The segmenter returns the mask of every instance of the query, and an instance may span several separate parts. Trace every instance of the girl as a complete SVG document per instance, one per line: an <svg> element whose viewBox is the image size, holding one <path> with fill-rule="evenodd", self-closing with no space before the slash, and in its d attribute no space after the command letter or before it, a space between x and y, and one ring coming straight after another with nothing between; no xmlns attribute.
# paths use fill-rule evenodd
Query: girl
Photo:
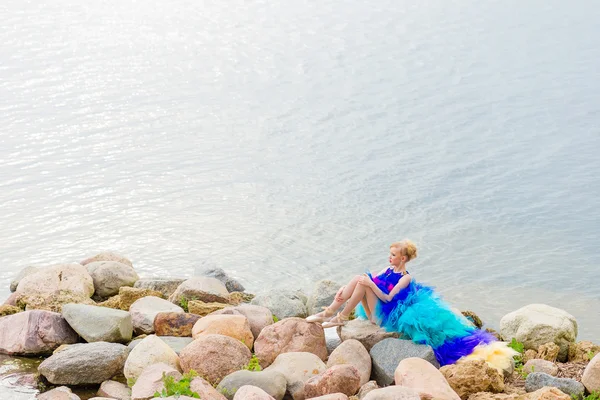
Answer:
<svg viewBox="0 0 600 400"><path fill-rule="evenodd" d="M389 331L401 332L417 343L431 346L440 365L452 364L461 359L483 359L499 370L509 368L516 352L497 340L492 334L475 328L463 317L454 313L448 304L441 299L431 288L414 281L406 269L406 263L417 257L417 247L409 239L390 245L390 266L373 278L370 274L355 277L338 291L333 302L321 312L306 318L310 322L323 322L323 328L344 325L355 307L362 301L356 312L359 317L365 317ZM344 302L348 302L343 310L334 317L335 312Z"/></svg>

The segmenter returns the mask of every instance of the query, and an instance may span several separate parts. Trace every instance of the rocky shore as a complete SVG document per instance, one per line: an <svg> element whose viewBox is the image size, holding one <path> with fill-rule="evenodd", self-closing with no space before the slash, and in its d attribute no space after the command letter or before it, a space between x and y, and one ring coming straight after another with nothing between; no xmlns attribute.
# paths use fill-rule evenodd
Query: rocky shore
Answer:
<svg viewBox="0 0 600 400"><path fill-rule="evenodd" d="M186 400L194 398L221 400L313 399L330 400L360 399L453 400L600 400L600 345L587 341L577 342L577 320L566 311L541 304L532 304L507 314L501 320L496 335L522 354L508 370L498 371L482 361L474 361L440 368L430 347L416 344L397 333L386 332L366 321L352 320L344 327L324 330L319 324L306 322L303 318L330 303L340 285L330 281L319 281L308 296L299 291L270 290L254 295L220 269L212 268L190 278L139 278L130 259L108 251L76 263L22 269L11 284L11 295L0 308L0 354L37 358L44 357L35 374L22 374L16 384L41 390L36 398L44 400L80 400L78 388L85 387L97 393L93 400L143 400L157 397ZM473 312L456 312L478 327L483 323Z"/></svg>

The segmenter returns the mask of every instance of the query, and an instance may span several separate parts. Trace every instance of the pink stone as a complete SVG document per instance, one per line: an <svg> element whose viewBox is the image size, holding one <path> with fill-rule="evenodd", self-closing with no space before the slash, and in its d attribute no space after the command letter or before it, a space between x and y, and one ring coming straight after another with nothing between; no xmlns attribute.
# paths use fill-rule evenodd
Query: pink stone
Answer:
<svg viewBox="0 0 600 400"><path fill-rule="evenodd" d="M7 316L0 318L0 353L12 355L29 355L48 354L61 345L77 343L78 339L77 333L73 330L62 316L58 313L41 310L33 310Z"/></svg>

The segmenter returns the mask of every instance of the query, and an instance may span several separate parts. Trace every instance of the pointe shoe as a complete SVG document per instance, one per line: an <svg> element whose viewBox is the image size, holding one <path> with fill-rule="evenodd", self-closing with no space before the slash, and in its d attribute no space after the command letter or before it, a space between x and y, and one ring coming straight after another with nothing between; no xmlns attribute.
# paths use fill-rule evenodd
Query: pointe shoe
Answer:
<svg viewBox="0 0 600 400"><path fill-rule="evenodd" d="M329 321L333 316L335 311L331 311L328 307L323 307L323 311L313 315L309 316L305 319L308 322L324 322Z"/></svg>
<svg viewBox="0 0 600 400"><path fill-rule="evenodd" d="M344 316L340 313L339 313L334 317L332 318L328 321L323 323L322 326L323 328L327 328L340 326L344 326L349 319L349 317L345 316Z"/></svg>

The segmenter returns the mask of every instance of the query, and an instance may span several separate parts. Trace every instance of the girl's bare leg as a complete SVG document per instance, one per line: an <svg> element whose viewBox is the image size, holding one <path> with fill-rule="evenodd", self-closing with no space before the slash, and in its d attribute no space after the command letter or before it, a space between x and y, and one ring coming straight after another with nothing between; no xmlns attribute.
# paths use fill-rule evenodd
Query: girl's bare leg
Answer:
<svg viewBox="0 0 600 400"><path fill-rule="evenodd" d="M351 296L346 303L346 305L340 314L343 318L347 318L356 306L365 296L366 291L367 287L362 285L356 285L354 290Z"/></svg>
<svg viewBox="0 0 600 400"><path fill-rule="evenodd" d="M335 297L332 303L323 311L313 315L306 319L311 322L315 321L319 321L325 320L334 315L335 311L339 309L347 300L351 298L353 293L358 285L358 281L361 276L356 276L350 280L350 281L343 289L341 294Z"/></svg>
<svg viewBox="0 0 600 400"><path fill-rule="evenodd" d="M377 321L375 316L375 312L377 304L379 300L377 296L371 288L367 287L365 292L365 296L366 302L368 306L372 312L369 314L367 314L371 323L376 324L377 324ZM365 303L364 299L363 301L363 305Z"/></svg>

